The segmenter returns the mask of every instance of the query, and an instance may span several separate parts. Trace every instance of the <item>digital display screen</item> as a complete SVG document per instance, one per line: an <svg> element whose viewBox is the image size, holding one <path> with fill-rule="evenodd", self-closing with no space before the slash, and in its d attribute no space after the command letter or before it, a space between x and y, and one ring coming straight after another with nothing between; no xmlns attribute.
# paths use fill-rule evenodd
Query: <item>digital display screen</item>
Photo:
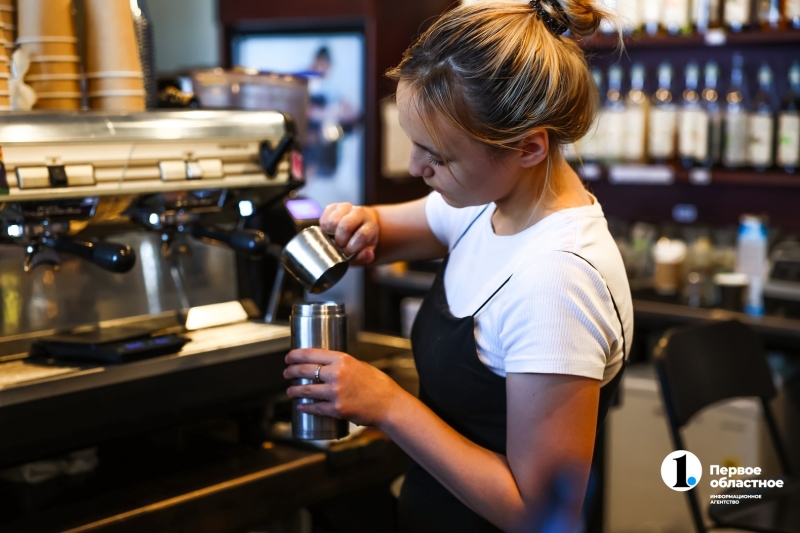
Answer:
<svg viewBox="0 0 800 533"><path fill-rule="evenodd" d="M321 207L315 200L304 198L302 199L291 199L286 201L285 204L292 218L296 220L308 220L319 219L323 213L323 209Z"/></svg>

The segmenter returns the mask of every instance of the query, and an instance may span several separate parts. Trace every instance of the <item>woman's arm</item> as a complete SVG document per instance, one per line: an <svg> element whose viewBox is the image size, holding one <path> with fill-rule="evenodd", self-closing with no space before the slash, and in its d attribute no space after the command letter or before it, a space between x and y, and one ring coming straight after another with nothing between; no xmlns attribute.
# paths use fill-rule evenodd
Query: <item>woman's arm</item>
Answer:
<svg viewBox="0 0 800 533"><path fill-rule="evenodd" d="M373 206L354 206L348 203L332 204L326 208L320 220L321 228L334 235L336 243L349 254L357 254L353 260L358 264L374 264L387 263L400 260L414 260L433 259L443 257L447 251L446 247L437 239L429 227L425 213L425 198L399 204Z"/></svg>
<svg viewBox="0 0 800 533"><path fill-rule="evenodd" d="M320 375L324 383L290 387L287 391L290 397L309 397L327 401L302 405L305 412L348 419L358 424L375 425L386 433L410 456L471 509L505 531L518 531L534 514L555 477L567 469L573 477L577 468L581 496L587 484L594 443L600 381L577 376L553 374L507 374L508 433L507 456L495 453L472 442L449 426L418 399L401 388L386 375L373 367L346 354L309 349L291 351L285 360L291 365L284 373L285 378L312 377L318 363L323 365ZM579 515L582 497L578 497L571 512L575 518Z"/></svg>

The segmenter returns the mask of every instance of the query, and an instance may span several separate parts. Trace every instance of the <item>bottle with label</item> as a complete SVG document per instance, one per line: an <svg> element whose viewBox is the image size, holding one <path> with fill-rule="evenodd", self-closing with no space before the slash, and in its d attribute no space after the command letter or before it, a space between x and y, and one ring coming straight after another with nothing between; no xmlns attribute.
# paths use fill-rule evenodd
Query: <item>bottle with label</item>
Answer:
<svg viewBox="0 0 800 533"><path fill-rule="evenodd" d="M690 4L689 0L663 0L662 17L662 25L670 35L676 35L680 33L688 33L691 31L690 20Z"/></svg>
<svg viewBox="0 0 800 533"><path fill-rule="evenodd" d="M757 0L757 17L759 25L762 31L777 30L785 30L785 24L781 7L782 0Z"/></svg>
<svg viewBox="0 0 800 533"><path fill-rule="evenodd" d="M737 240L737 252L736 271L748 275L749 283L745 308L745 313L759 317L764 314L763 293L763 285L767 270L768 235L765 226L759 217L752 215L744 215L741 220Z"/></svg>
<svg viewBox="0 0 800 533"><path fill-rule="evenodd" d="M645 148L647 113L648 100L644 92L645 74L645 68L643 64L637 63L631 67L631 90L626 94L625 103L624 136L623 157L625 161L637 163L645 162Z"/></svg>
<svg viewBox="0 0 800 533"><path fill-rule="evenodd" d="M698 146L707 144L706 136L708 127L708 122L706 114L701 104L700 95L698 91L700 69L696 62L689 62L686 67L685 73L686 79L686 87L682 95L681 109L678 118L678 152L681 163L684 168L690 168L704 160L699 155Z"/></svg>
<svg viewBox="0 0 800 533"><path fill-rule="evenodd" d="M737 54L733 56L733 67L731 73L731 83L726 97L723 128L724 128L722 161L726 167L735 168L743 167L747 162L748 134L747 91L744 79L744 70L743 59L741 55Z"/></svg>
<svg viewBox="0 0 800 533"><path fill-rule="evenodd" d="M763 63L758 72L759 88L754 97L752 111L748 121L748 162L757 170L762 171L772 166L773 162L773 148L776 108L773 87L773 75L769 66Z"/></svg>
<svg viewBox="0 0 800 533"><path fill-rule="evenodd" d="M800 29L800 0L785 0L783 12L783 17L787 24L788 25L795 29Z"/></svg>
<svg viewBox="0 0 800 533"><path fill-rule="evenodd" d="M800 167L800 63L796 62L791 65L789 73L789 82L790 88L784 98L778 120L778 129L776 159L777 165L783 168L788 172L793 172Z"/></svg>
<svg viewBox="0 0 800 533"><path fill-rule="evenodd" d="M664 163L675 157L675 141L677 122L677 111L671 90L672 76L672 67L669 63L665 62L658 67L658 88L652 99L652 106L649 117L648 140L648 156L654 163Z"/></svg>
<svg viewBox="0 0 800 533"><path fill-rule="evenodd" d="M706 116L707 126L705 137L707 142L704 146L698 145L696 157L702 166L709 168L720 163L722 144L722 120L720 99L717 89L719 70L718 64L710 60L705 67L705 85L701 94L702 106Z"/></svg>
<svg viewBox="0 0 800 533"><path fill-rule="evenodd" d="M692 13L691 22L699 33L704 33L709 29L714 29L722 27L722 8L724 0L692 0L691 13Z"/></svg>
<svg viewBox="0 0 800 533"><path fill-rule="evenodd" d="M622 68L618 65L612 65L608 72L608 86L604 103L604 111L600 121L601 141L604 147L603 158L609 163L616 163L622 158L623 152L625 107L621 90L622 84Z"/></svg>
<svg viewBox="0 0 800 533"><path fill-rule="evenodd" d="M739 32L750 24L751 16L751 0L724 0L724 25L735 32Z"/></svg>
<svg viewBox="0 0 800 533"><path fill-rule="evenodd" d="M647 34L652 36L658 34L662 17L663 6L664 0L643 0L641 3L641 8L642 20Z"/></svg>
<svg viewBox="0 0 800 533"><path fill-rule="evenodd" d="M601 104L598 110L593 126L589 131L578 143L576 149L578 157L582 159L586 163L594 163L598 162L605 148L601 144L603 136L600 126L602 121L602 117L605 111L601 99ZM603 80L603 75L601 69L593 68L591 72L598 94L602 94Z"/></svg>
<svg viewBox="0 0 800 533"><path fill-rule="evenodd" d="M642 24L641 17L640 2L637 0L618 0L617 6L617 10L620 15L622 27L625 34L631 34L640 30Z"/></svg>

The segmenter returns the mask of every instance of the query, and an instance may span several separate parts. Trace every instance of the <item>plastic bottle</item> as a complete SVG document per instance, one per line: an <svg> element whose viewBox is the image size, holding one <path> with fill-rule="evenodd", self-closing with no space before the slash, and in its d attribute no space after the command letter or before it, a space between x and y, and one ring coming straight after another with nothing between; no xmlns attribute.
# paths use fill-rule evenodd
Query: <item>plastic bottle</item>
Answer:
<svg viewBox="0 0 800 533"><path fill-rule="evenodd" d="M745 313L756 316L764 315L763 290L764 280L767 270L767 258L768 238L766 228L759 217L752 215L744 215L741 219L737 241L737 272L748 275L749 283L745 308Z"/></svg>

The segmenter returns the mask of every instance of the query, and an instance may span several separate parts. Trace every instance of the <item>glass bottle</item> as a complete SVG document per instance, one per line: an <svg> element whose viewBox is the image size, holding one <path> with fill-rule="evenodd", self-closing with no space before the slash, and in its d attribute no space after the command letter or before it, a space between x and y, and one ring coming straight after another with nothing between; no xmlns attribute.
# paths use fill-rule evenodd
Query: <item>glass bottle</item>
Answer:
<svg viewBox="0 0 800 533"><path fill-rule="evenodd" d="M684 168L690 168L700 161L698 146L706 144L707 118L701 103L700 96L698 92L699 78L699 66L694 62L689 62L685 68L686 87L682 94L682 102L678 120L678 152L681 163Z"/></svg>
<svg viewBox="0 0 800 533"><path fill-rule="evenodd" d="M725 0L724 5L724 25L735 32L739 32L750 24L751 14L751 0Z"/></svg>
<svg viewBox="0 0 800 533"><path fill-rule="evenodd" d="M690 5L689 0L663 0L662 17L662 25L670 35L676 35L682 32L689 33L691 29L690 24Z"/></svg>
<svg viewBox="0 0 800 533"><path fill-rule="evenodd" d="M618 65L612 65L608 72L608 84L604 106L604 111L600 121L601 141L604 147L603 158L609 163L616 163L621 159L623 152L623 143L624 117L625 107L621 90L622 82L622 68Z"/></svg>
<svg viewBox="0 0 800 533"><path fill-rule="evenodd" d="M787 24L796 29L800 29L800 0L785 0L783 12L783 17Z"/></svg>
<svg viewBox="0 0 800 533"><path fill-rule="evenodd" d="M692 15L692 23L698 32L703 33L708 29L714 29L722 27L722 8L724 0L693 0L691 9Z"/></svg>
<svg viewBox="0 0 800 533"><path fill-rule="evenodd" d="M672 66L666 62L662 62L658 70L658 88L652 98L652 105L649 118L648 139L648 156L654 163L664 163L673 158L675 154L675 138L677 122L677 112L671 91L672 75Z"/></svg>
<svg viewBox="0 0 800 533"><path fill-rule="evenodd" d="M651 36L658 35L662 18L663 4L664 0L643 0L641 3L642 17L646 33Z"/></svg>
<svg viewBox="0 0 800 533"><path fill-rule="evenodd" d="M757 170L762 171L772 166L773 162L773 147L776 110L773 87L773 75L769 66L763 63L758 72L759 88L754 97L752 111L748 119L748 162Z"/></svg>
<svg viewBox="0 0 800 533"><path fill-rule="evenodd" d="M719 68L716 62L710 61L705 65L705 79L704 88L701 94L702 104L707 119L706 142L705 146L698 146L697 158L705 168L720 164L722 145L722 125L721 104L717 87L719 75Z"/></svg>
<svg viewBox="0 0 800 533"><path fill-rule="evenodd" d="M757 0L757 18L762 31L776 30L781 30L785 29L785 24L781 7L782 0Z"/></svg>
<svg viewBox="0 0 800 533"><path fill-rule="evenodd" d="M602 98L600 104L593 126L585 136L578 142L577 151L579 157L586 163L595 163L599 161L604 148L601 144L602 139L604 138L600 126L602 122L602 117L605 112L604 105ZM601 70L594 67L591 71L598 95L603 94L602 90L603 84L603 75Z"/></svg>
<svg viewBox="0 0 800 533"><path fill-rule="evenodd" d="M624 136L623 157L626 161L639 163L645 161L645 148L647 113L648 100L644 92L645 74L645 68L643 64L637 63L631 67L631 88L625 97Z"/></svg>
<svg viewBox="0 0 800 533"><path fill-rule="evenodd" d="M783 100L778 120L778 128L776 158L777 165L783 168L788 172L794 172L800 165L800 63L794 62L789 71L789 83L790 87Z"/></svg>
<svg viewBox="0 0 800 533"><path fill-rule="evenodd" d="M733 68L731 74L731 83L726 97L724 119L724 145L722 157L723 163L726 167L734 168L743 167L747 161L748 130L747 125L748 119L747 110L747 91L744 82L744 68L742 55L736 54L733 59Z"/></svg>

